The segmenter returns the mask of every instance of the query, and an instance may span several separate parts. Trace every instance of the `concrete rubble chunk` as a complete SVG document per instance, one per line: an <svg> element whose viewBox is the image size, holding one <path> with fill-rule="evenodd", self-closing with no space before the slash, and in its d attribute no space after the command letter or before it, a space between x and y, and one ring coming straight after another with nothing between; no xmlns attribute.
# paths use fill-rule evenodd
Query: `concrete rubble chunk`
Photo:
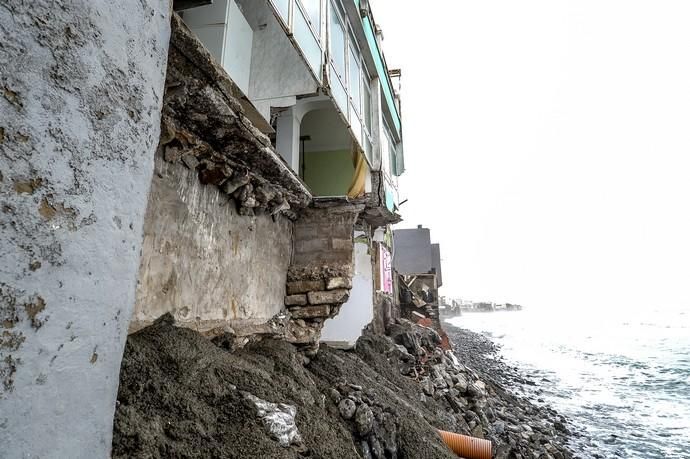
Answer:
<svg viewBox="0 0 690 459"><path fill-rule="evenodd" d="M307 305L307 295L305 294L296 294L294 295L289 295L285 297L285 305L288 306L300 306Z"/></svg>
<svg viewBox="0 0 690 459"><path fill-rule="evenodd" d="M293 444L302 444L302 439L296 425L295 420L297 411L295 406L281 403L272 403L245 392L243 394L245 398L253 403L256 408L256 415L261 418L267 431L278 441L281 446L286 448Z"/></svg>
<svg viewBox="0 0 690 459"><path fill-rule="evenodd" d="M318 305L316 306L295 307L290 310L293 318L298 319L309 319L316 318L329 317L330 311L330 305Z"/></svg>
<svg viewBox="0 0 690 459"><path fill-rule="evenodd" d="M324 290L324 282L321 280L303 280L299 281L287 282L287 294L290 295L296 294L305 293L316 290Z"/></svg>
<svg viewBox="0 0 690 459"><path fill-rule="evenodd" d="M349 296L349 290L343 289L336 289L338 290L320 291L312 291L307 293L308 299L310 304L316 305L325 304L334 304L332 303L340 304L344 303L348 300Z"/></svg>
<svg viewBox="0 0 690 459"><path fill-rule="evenodd" d="M352 289L352 283L351 279L343 277L336 277L334 278L328 279L326 286L326 290L343 289Z"/></svg>

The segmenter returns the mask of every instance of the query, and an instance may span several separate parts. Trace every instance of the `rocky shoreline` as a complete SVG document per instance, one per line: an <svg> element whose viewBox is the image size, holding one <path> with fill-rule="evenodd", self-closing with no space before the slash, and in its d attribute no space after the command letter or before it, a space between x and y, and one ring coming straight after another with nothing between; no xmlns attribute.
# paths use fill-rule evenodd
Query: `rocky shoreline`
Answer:
<svg viewBox="0 0 690 459"><path fill-rule="evenodd" d="M498 445L495 457L512 457L518 450L523 457L574 457L588 457L573 452L573 441L577 435L567 419L548 406L541 406L522 395L524 387L537 387L539 383L522 374L518 368L509 365L500 357L500 348L488 338L480 334L445 323L444 327L454 345L454 350L458 358L476 373L481 380L491 389L490 408L495 419L489 426L494 442ZM529 392L538 394L539 388ZM509 448L507 455L502 452Z"/></svg>
<svg viewBox="0 0 690 459"><path fill-rule="evenodd" d="M539 407L511 394L506 388L510 384L499 361L490 357L497 349L482 336L449 327L449 333L456 344L456 353L442 350L440 336L433 330L402 320L388 327L388 336L365 333L351 352L322 346L317 354L309 358L288 343L266 335L236 350L231 336L211 341L192 330L175 327L171 320L162 320L128 337L122 368L114 428L113 457L339 458L451 458L456 457L442 442L437 431L444 430L490 439L494 445L494 458L557 459L575 457L566 445L570 436L568 422L551 409Z"/></svg>

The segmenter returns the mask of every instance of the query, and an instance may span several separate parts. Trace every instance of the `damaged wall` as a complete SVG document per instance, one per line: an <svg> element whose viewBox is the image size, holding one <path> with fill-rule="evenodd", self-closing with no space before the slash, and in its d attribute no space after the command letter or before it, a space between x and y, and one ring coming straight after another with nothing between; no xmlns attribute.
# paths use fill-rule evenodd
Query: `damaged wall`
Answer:
<svg viewBox="0 0 690 459"><path fill-rule="evenodd" d="M160 143L156 155L156 168L145 220L145 235L132 331L147 325L169 311L180 324L205 332L230 326L239 334L255 333L284 307L286 275L290 263L292 244L292 221L311 198L306 188L275 152L269 140L249 118L260 117L224 70L178 17L174 14L162 115Z"/></svg>
<svg viewBox="0 0 690 459"><path fill-rule="evenodd" d="M313 345L317 342L325 320L338 314L341 306L349 297L354 269L353 251L354 247L353 232L356 220L365 205L352 203L344 198L317 199L312 206L302 212L294 227L294 248L292 262L288 271L287 293L285 303L294 320L290 339L293 343Z"/></svg>
<svg viewBox="0 0 690 459"><path fill-rule="evenodd" d="M274 220L269 214L251 217L238 215L234 202L216 187L201 184L196 174L180 163L166 163L159 152L156 157L156 167L144 227L144 241L135 311L131 326L132 331L148 325L166 312L171 312L178 323L203 331L225 324L235 327L264 323L283 309L286 275L290 259L292 240L292 222L282 216Z"/></svg>
<svg viewBox="0 0 690 459"><path fill-rule="evenodd" d="M326 320L321 336L321 341L335 347L352 348L364 329L374 318L373 295L374 297L372 259L369 244L364 232L358 231L355 233L356 239L354 246L354 273L352 281L352 287L349 298L341 307L337 316Z"/></svg>
<svg viewBox="0 0 690 459"><path fill-rule="evenodd" d="M117 2L98 0L38 0L2 2L0 10L0 65L2 69L0 81L0 331L0 457L109 458L119 370L129 317L133 306L146 199L153 169L153 153L157 145L169 34L169 2L165 0L124 0Z"/></svg>

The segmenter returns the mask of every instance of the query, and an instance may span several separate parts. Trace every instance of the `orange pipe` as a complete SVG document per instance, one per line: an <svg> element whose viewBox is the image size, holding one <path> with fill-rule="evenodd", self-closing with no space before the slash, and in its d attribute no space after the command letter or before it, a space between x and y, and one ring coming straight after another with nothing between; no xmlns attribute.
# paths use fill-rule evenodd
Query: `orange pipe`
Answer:
<svg viewBox="0 0 690 459"><path fill-rule="evenodd" d="M492 459L492 445L491 441L450 432L438 430L442 439L451 450L459 456L468 459Z"/></svg>

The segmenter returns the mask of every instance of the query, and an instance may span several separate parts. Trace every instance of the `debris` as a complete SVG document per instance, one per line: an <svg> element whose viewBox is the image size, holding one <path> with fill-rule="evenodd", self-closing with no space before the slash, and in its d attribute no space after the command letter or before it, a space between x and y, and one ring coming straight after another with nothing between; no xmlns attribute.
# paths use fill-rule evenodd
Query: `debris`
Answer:
<svg viewBox="0 0 690 459"><path fill-rule="evenodd" d="M302 439L295 423L295 418L297 411L295 406L281 403L271 403L244 391L243 395L256 406L257 411L256 413L263 421L266 428L280 444L283 447L288 447L292 444L302 444Z"/></svg>

